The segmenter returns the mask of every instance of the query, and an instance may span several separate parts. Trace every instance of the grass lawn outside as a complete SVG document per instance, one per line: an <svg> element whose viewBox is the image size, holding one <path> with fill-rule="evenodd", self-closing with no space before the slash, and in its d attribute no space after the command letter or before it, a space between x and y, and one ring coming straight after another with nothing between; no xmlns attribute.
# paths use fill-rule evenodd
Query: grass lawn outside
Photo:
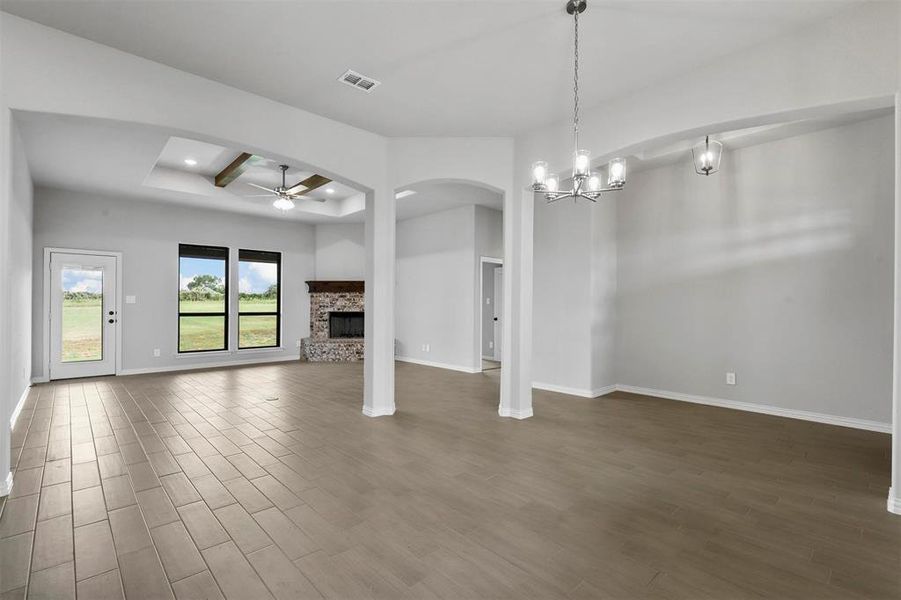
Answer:
<svg viewBox="0 0 901 600"><path fill-rule="evenodd" d="M224 335L224 318L220 316L180 317L180 334L179 351L223 350L227 347ZM270 316L245 316L239 318L239 347L245 348L275 346L277 338L276 315ZM222 312L224 307L223 300L180 300L180 312L209 313ZM266 299L255 298L242 300L239 298L240 311L251 312L275 312L277 308L276 298Z"/></svg>
<svg viewBox="0 0 901 600"><path fill-rule="evenodd" d="M101 297L75 300L64 298L62 313L62 362L68 362L89 361L102 360L102 341L103 325L102 302Z"/></svg>
<svg viewBox="0 0 901 600"><path fill-rule="evenodd" d="M62 362L72 362L101 360L103 356L102 342L103 328L102 299L98 298L76 299L64 299L62 323ZM179 342L179 351L225 349L224 317L219 316L203 317L180 317L181 338ZM242 316L239 321L239 347L245 348L275 346L277 338L277 317L273 316ZM223 311L222 301L206 300L202 301L180 301L182 312L210 313ZM240 302L240 309L247 312L276 311L277 305L275 298L244 300Z"/></svg>

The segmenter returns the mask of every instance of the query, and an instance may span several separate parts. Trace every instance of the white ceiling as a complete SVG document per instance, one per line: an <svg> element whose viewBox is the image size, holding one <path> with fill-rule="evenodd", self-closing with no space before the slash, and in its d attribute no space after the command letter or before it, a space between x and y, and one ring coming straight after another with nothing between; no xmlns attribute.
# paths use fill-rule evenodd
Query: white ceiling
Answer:
<svg viewBox="0 0 901 600"><path fill-rule="evenodd" d="M0 0L2 10L159 62L385 135L506 135L567 118L571 109L571 19L564 14L564 0L243 1L177 0ZM582 19L582 101L586 107L689 70L850 7L852 0L669 0L592 0ZM383 82L371 95L340 84L335 79L349 67Z"/></svg>
<svg viewBox="0 0 901 600"><path fill-rule="evenodd" d="M16 112L15 117L35 185L99 193L127 199L142 199L310 223L363 222L365 202L362 193L335 181L309 194L326 201L298 200L296 209L285 213L275 210L268 197L252 197L263 192L245 183L249 181L266 186L280 185L279 160L266 159L250 168L225 189L213 186L213 177L242 151L177 136L161 129L111 121L38 113ZM414 194L397 200L397 219L401 220L460 206L477 204L502 210L502 198L500 194L467 184L431 183L412 186ZM292 167L286 172L289 185L306 178L311 172ZM198 164L190 167L184 163L184 158L194 158Z"/></svg>
<svg viewBox="0 0 901 600"><path fill-rule="evenodd" d="M167 190L217 198L226 204L233 204L236 200L262 210L271 210L271 204L277 196L255 186L261 186L270 189L280 186L291 187L312 176L314 172L289 166L283 177L280 166L282 161L264 157L255 156L245 164L245 169L234 181L223 188L214 185L216 175L229 165L242 151L187 138L173 136L168 139L151 171L142 183L146 186ZM332 182L304 194L296 200L291 215L302 219L310 215L333 217L343 217L362 211L365 207L365 198L363 193L338 182ZM185 164L187 159L197 164Z"/></svg>

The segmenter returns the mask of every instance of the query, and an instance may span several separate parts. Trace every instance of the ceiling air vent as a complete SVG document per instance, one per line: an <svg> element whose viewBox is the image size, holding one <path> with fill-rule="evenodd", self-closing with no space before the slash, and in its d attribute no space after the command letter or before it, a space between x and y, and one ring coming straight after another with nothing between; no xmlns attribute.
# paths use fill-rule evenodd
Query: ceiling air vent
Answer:
<svg viewBox="0 0 901 600"><path fill-rule="evenodd" d="M355 88L359 89L368 93L380 84L380 82L368 77L362 75L352 70L348 70L338 78L338 81Z"/></svg>

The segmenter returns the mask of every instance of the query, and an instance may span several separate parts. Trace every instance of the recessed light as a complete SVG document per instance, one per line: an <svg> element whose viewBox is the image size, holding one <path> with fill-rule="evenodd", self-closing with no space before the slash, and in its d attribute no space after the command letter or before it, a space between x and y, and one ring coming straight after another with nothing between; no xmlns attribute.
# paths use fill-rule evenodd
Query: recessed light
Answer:
<svg viewBox="0 0 901 600"><path fill-rule="evenodd" d="M416 193L414 190L404 190L396 193L395 197L396 199L400 199L406 197L407 197Z"/></svg>
<svg viewBox="0 0 901 600"><path fill-rule="evenodd" d="M334 194L334 189L332 188L326 188L325 191L328 194Z"/></svg>
<svg viewBox="0 0 901 600"><path fill-rule="evenodd" d="M192 167L197 165L198 164L196 159L191 158L187 158L183 160L185 164Z"/></svg>

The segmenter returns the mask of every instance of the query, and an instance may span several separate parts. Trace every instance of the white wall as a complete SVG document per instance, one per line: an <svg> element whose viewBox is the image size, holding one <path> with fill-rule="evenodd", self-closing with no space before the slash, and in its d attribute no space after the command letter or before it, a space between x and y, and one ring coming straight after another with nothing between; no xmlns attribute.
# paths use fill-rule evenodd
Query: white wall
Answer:
<svg viewBox="0 0 901 600"><path fill-rule="evenodd" d="M474 253L474 206L466 206L402 221L397 224L396 321L397 352L399 357L438 363L451 367L466 368L470 366L474 315L472 308L473 287L472 260ZM429 352L422 349L423 343L430 346Z"/></svg>
<svg viewBox="0 0 901 600"><path fill-rule="evenodd" d="M186 367L230 361L275 360L299 356L295 341L309 335L309 298L305 283L314 276L314 234L312 225L169 205L124 198L114 198L78 192L38 188L35 194L34 258L35 314L42 316L43 248L52 247L116 251L123 253L123 295L136 295L137 304L123 306L123 367L126 371ZM282 252L282 351L245 350L227 354L177 355L178 243L188 243L230 246L233 254L239 248ZM42 376L44 325L40 317L34 321L34 363L36 376ZM161 349L161 358L153 357L153 348Z"/></svg>
<svg viewBox="0 0 901 600"><path fill-rule="evenodd" d="M533 329L534 333L533 360L533 377L535 387L587 394L592 387L592 359L591 355L593 307L591 296L591 257L593 212L601 210L599 206L583 202L574 205L571 200L547 204L542 196L536 196L534 206L534 256Z"/></svg>
<svg viewBox="0 0 901 600"><path fill-rule="evenodd" d="M32 344L32 287L33 187L23 147L14 126L12 185L12 193L8 216L10 262L8 272L10 324L8 329L10 349L10 397L16 401L30 383L32 368L31 356L29 350Z"/></svg>
<svg viewBox="0 0 901 600"><path fill-rule="evenodd" d="M616 193L602 197L591 209L591 270L590 274L591 284L591 389L589 395L593 397L609 392L616 383L615 361L617 280L618 254L616 235L617 223L617 206L623 199Z"/></svg>
<svg viewBox="0 0 901 600"><path fill-rule="evenodd" d="M340 224L319 224L315 226L315 279L320 280L363 280L365 273L365 264L366 254L364 225L360 223L342 223Z"/></svg>
<svg viewBox="0 0 901 600"><path fill-rule="evenodd" d="M894 281L895 323L901 323L901 42L897 49L897 85L895 99L895 224L895 260ZM901 332L896 325L894 335L893 419L892 458L892 485L889 491L887 504L889 510L897 514L901 514ZM897 30L901 33L901 9L897 16Z"/></svg>
<svg viewBox="0 0 901 600"><path fill-rule="evenodd" d="M475 372L480 369L481 353L479 341L479 256L498 252L502 247L501 212L481 207L470 205L397 222L397 294L396 306L397 350L399 358L438 364L446 367ZM422 350L423 344L429 344L429 351Z"/></svg>
<svg viewBox="0 0 901 600"><path fill-rule="evenodd" d="M4 106L0 106L0 216L0 496L8 493L10 466L10 420L20 399L30 384L31 370L31 265L33 193L31 179L22 144L9 111Z"/></svg>
<svg viewBox="0 0 901 600"><path fill-rule="evenodd" d="M8 224L12 197L13 145L12 117L10 111L0 103L0 382L8 382L10 373L10 349L8 344L10 321L8 272L10 263L9 232ZM10 465L11 447L11 432L8 424L14 401L5 385L0 385L0 496L9 494L12 482Z"/></svg>
<svg viewBox="0 0 901 600"><path fill-rule="evenodd" d="M616 359L617 383L885 423L890 422L892 389L893 116L880 118L726 152L721 172L708 178L696 176L688 159L679 163L635 174L617 202L618 285ZM736 371L738 386L725 385L725 371Z"/></svg>

